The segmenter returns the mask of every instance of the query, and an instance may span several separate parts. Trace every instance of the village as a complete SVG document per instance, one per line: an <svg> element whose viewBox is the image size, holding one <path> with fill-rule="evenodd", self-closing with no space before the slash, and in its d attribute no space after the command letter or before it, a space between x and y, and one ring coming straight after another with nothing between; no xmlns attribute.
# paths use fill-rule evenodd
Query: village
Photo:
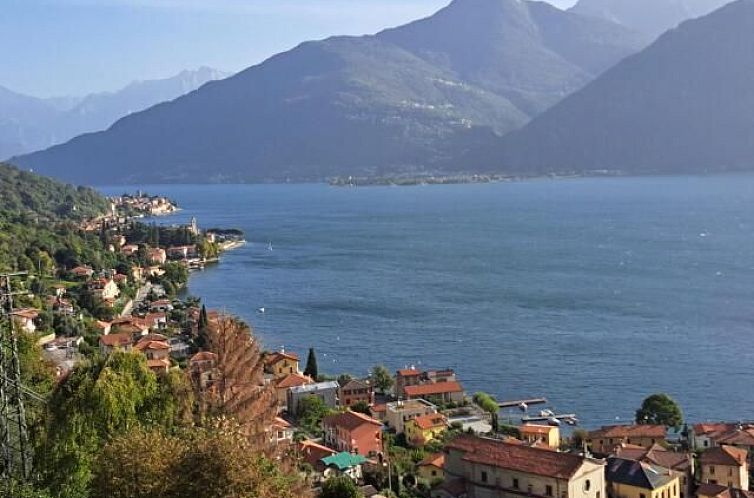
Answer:
<svg viewBox="0 0 754 498"><path fill-rule="evenodd" d="M535 417L523 416L519 424L501 423L499 413L502 405L528 411L527 401L499 402L485 393L467 394L457 373L451 369L419 369L410 365L393 372L378 364L366 379L318 371L316 352L310 348L305 364L297 353L288 350L270 351L263 354L264 376L259 388L274 390L278 413L274 423L266 429L272 442L298 461L298 469L315 491L331 478L351 479L365 497L396 495L438 498L534 497L554 498L754 498L749 482L754 455L754 423L726 422L684 425L679 437L670 437L668 424L612 425L587 432L577 429L566 435L561 430L561 420L545 410ZM43 348L45 357L55 364L58 378L64 378L83 358L123 351L143 354L149 368L159 376L181 370L203 390L212 390L217 377L217 356L197 340L207 323L217 323L224 314L204 308L198 298L178 298L178 290L187 284L188 272L218 258L221 252L243 242L236 232L201 231L195 219L185 226L160 227L134 224L133 209L151 209L152 203L123 196L110 215L84 227L91 234L101 233L108 250L119 261L116 268L104 269L82 264L56 269L55 277L44 285L30 285L12 314L16 326ZM69 334L50 333L50 323L69 324Z"/></svg>

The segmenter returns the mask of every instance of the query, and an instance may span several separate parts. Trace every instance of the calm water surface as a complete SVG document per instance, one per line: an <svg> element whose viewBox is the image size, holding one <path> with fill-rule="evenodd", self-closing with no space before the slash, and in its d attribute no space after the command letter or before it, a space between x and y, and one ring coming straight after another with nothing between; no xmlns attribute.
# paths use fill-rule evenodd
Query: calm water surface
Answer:
<svg viewBox="0 0 754 498"><path fill-rule="evenodd" d="M147 186L142 188L174 198L185 210L168 220L175 223L196 216L201 227L235 227L243 229L250 244L225 255L219 265L192 275L189 290L210 305L239 315L252 323L268 348L284 347L305 357L307 347L316 347L321 371L364 374L377 362L396 368L408 365L456 368L468 391L486 390L503 399L546 395L558 410L577 413L588 426L628 420L645 395L661 390L674 395L692 420L754 418L754 176L594 179L539 181L485 185L344 189L318 185ZM108 194L135 189L104 188Z"/></svg>

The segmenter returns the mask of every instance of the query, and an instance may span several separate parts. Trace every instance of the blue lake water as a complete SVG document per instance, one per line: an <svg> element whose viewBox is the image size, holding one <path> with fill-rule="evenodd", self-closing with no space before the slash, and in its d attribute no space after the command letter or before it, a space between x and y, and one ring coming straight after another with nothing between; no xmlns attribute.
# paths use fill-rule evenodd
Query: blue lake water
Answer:
<svg viewBox="0 0 754 498"><path fill-rule="evenodd" d="M754 175L735 176L546 180L496 184L392 188L334 188L323 185L279 185L143 186L148 192L164 194L178 201L185 210L163 222L182 222L195 215L201 227L236 227L244 230L249 244L224 256L220 264L192 275L189 289L209 305L247 318L269 349L284 347L305 357L308 346L317 349L321 371L364 375L377 362L394 369L410 365L456 369L468 391L484 390L504 399L545 395L559 411L574 412L589 426L629 420L645 395L662 390L676 397L690 420L754 418ZM102 189L108 193L120 193L135 187Z"/></svg>

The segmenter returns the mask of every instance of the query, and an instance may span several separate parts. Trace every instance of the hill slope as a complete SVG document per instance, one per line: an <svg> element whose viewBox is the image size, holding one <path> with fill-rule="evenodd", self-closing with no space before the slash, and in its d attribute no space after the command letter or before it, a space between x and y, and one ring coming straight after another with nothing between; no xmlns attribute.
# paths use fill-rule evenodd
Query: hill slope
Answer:
<svg viewBox="0 0 754 498"><path fill-rule="evenodd" d="M158 103L170 100L194 90L206 82L227 76L211 68L200 68L193 71L184 71L172 78L134 82L117 92L92 94L82 98L44 99L21 95L0 86L0 159L49 147L66 141L82 133L104 130L120 118L134 112L140 111Z"/></svg>
<svg viewBox="0 0 754 498"><path fill-rule="evenodd" d="M304 44L227 79L209 84L186 96L120 120L105 132L78 137L67 144L14 160L44 173L80 182L177 181L316 180L333 175L375 175L435 170L450 157L450 145L471 143L492 130L500 135L525 124L531 117L583 85L608 66L643 44L636 34L610 23L561 11L547 4L515 0L458 0L428 19L370 36L333 38Z"/></svg>
<svg viewBox="0 0 754 498"><path fill-rule="evenodd" d="M493 158L511 171L578 171L607 169L628 172L673 172L738 170L754 168L754 84L754 60L750 57L754 44L754 0L739 0L703 18L686 22L679 28L664 35L646 50L625 60L596 80L534 120L524 128L505 137L501 150L480 155L477 159Z"/></svg>
<svg viewBox="0 0 754 498"><path fill-rule="evenodd" d="M641 32L653 39L687 19L703 16L730 2L732 0L581 0L570 10L576 13L598 17L618 23Z"/></svg>

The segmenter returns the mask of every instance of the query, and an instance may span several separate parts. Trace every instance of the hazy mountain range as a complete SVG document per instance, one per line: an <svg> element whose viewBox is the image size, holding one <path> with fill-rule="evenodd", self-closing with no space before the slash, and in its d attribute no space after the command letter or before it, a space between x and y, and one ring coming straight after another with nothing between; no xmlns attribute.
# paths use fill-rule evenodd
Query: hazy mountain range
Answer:
<svg viewBox="0 0 754 498"><path fill-rule="evenodd" d="M208 81L224 77L229 75L204 67L191 71L184 71L174 77L158 80L137 81L116 92L98 93L82 97L38 98L24 95L0 86L0 159L45 148L68 140L83 133L104 130L118 119L131 113L143 110L155 104L178 97L195 89Z"/></svg>
<svg viewBox="0 0 754 498"><path fill-rule="evenodd" d="M680 27L665 34L644 51L626 59L594 81L538 117L521 130L506 136L497 150L476 151L478 164L487 163L492 156L500 168L519 171L614 170L630 173L659 172L718 171L754 169L754 41L754 0L738 0L702 18L685 22Z"/></svg>
<svg viewBox="0 0 754 498"><path fill-rule="evenodd" d="M17 164L79 183L320 180L332 176L383 176L471 172L523 174L609 170L623 173L709 171L752 168L754 117L754 58L754 0L739 0L700 19L685 22L648 46L648 30L642 34L598 16L578 14L581 7L565 12L546 3L521 0L457 0L431 17L372 36L335 38L305 44L223 80L212 82L184 96L119 120L106 131L80 136L63 145L14 159ZM661 11L678 0L655 0L641 5ZM602 0L607 5L618 5L617 0Z"/></svg>
<svg viewBox="0 0 754 498"><path fill-rule="evenodd" d="M706 15L731 1L732 0L579 0L577 4L571 8L571 12L603 18L643 33L653 39L668 30L674 28L680 23L685 20Z"/></svg>
<svg viewBox="0 0 754 498"><path fill-rule="evenodd" d="M372 36L331 38L323 41L308 42L224 80L213 82L183 97L120 120L106 132L79 137L66 144L15 161L38 171L81 182L192 180L209 176L216 181L246 180L317 179L338 174L383 174L426 170L428 164L446 162L457 146L472 144L495 133L500 135L524 125L534 116L582 86L616 62L645 45L645 38L615 23L562 11L546 3L515 0L457 0L431 17Z"/></svg>

